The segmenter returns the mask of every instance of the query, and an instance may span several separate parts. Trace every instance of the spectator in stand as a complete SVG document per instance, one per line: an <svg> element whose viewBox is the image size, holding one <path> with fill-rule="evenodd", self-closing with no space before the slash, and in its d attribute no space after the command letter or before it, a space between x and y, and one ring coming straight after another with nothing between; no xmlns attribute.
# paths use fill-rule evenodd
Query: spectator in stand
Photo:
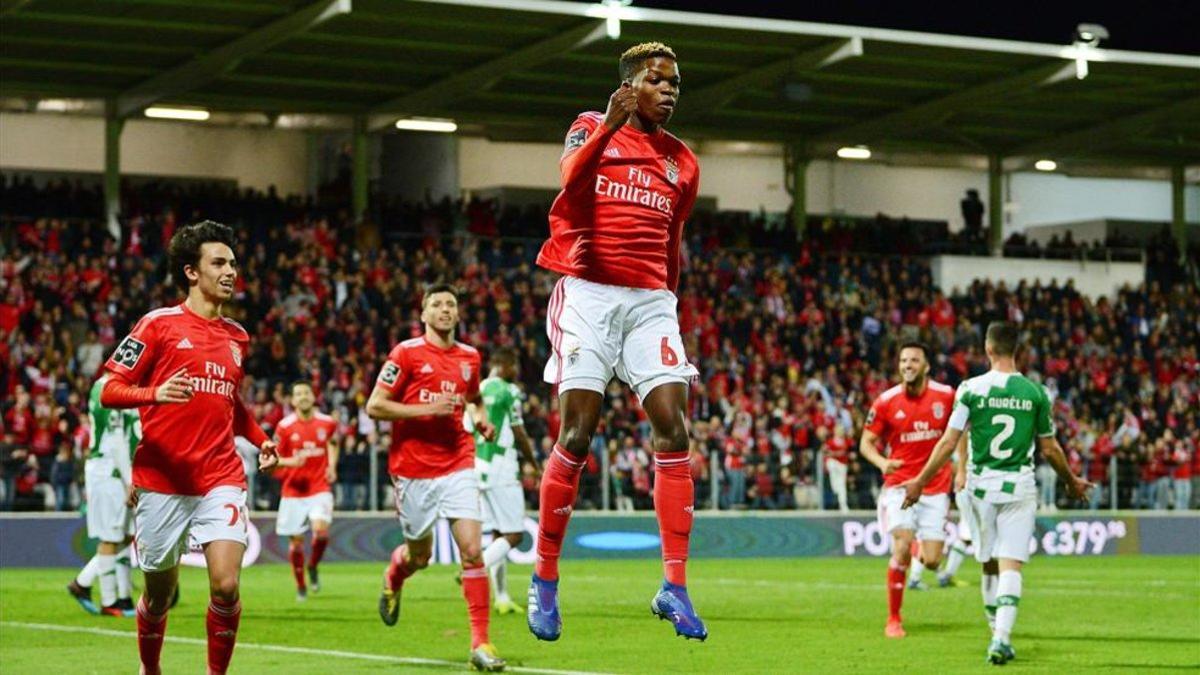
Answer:
<svg viewBox="0 0 1200 675"><path fill-rule="evenodd" d="M72 490L75 480L75 458L72 453L72 448L68 443L64 442L59 445L58 451L50 471L50 482L53 489L56 510L60 512L68 511L74 509Z"/></svg>
<svg viewBox="0 0 1200 675"><path fill-rule="evenodd" d="M819 428L817 434L822 443L822 449L829 486L837 501L839 511L846 513L849 509L848 503L847 480L851 444L843 426L839 424L833 427L834 431L831 437L825 427Z"/></svg>

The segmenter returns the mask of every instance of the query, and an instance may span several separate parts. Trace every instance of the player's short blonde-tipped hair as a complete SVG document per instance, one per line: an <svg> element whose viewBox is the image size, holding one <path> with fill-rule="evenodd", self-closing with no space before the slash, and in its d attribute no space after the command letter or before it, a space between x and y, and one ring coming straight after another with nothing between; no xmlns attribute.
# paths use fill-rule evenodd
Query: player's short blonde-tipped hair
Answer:
<svg viewBox="0 0 1200 675"><path fill-rule="evenodd" d="M677 56L672 48L661 42L647 42L632 46L621 55L619 62L619 72L622 80L630 80L643 68L646 60L657 57L666 57L677 61Z"/></svg>

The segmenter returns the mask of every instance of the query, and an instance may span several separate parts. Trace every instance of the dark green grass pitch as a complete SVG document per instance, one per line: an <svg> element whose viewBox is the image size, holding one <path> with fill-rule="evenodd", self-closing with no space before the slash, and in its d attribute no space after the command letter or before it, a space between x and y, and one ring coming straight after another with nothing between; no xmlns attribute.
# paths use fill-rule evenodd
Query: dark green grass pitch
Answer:
<svg viewBox="0 0 1200 675"><path fill-rule="evenodd" d="M904 611L908 639L885 640L885 561L864 559L693 560L688 574L693 600L708 624L711 638L704 644L676 638L669 624L652 618L648 604L660 580L657 561L565 561L562 566L561 601L566 626L557 643L538 643L527 631L523 615L492 616L492 639L515 672L712 673L983 671L988 635L978 592L978 566L968 561L960 574L970 587L906 593ZM323 590L297 604L289 568L277 565L254 566L243 573L244 613L231 673L334 674L463 670L470 642L464 603L449 567L427 569L406 583L400 622L392 629L381 624L376 608L383 564L325 564L321 576ZM1174 557L1038 558L1026 568L1022 601L1013 641L1019 657L1004 669L1021 672L1167 672L1200 668L1200 558ZM73 573L63 569L0 569L0 671L5 675L137 672L134 620L85 615L63 589ZM204 619L207 597L203 572L185 569L181 604L171 613L163 663L166 673L200 673L205 666ZM523 605L529 569L510 565L511 595Z"/></svg>

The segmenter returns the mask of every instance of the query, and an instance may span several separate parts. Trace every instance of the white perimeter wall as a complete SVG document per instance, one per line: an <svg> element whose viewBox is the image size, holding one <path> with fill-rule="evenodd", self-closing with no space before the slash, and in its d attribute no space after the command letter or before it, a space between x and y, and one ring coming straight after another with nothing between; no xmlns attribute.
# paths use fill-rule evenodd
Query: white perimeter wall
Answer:
<svg viewBox="0 0 1200 675"><path fill-rule="evenodd" d="M206 126L202 124L154 121L139 119L126 122L121 139L121 163L123 172L134 174L204 177L236 180L240 186L265 189L273 183L282 194L303 194L307 191L308 149L306 134L295 131ZM103 173L104 165L104 122L99 118L65 115L0 113L0 168Z"/></svg>
<svg viewBox="0 0 1200 675"><path fill-rule="evenodd" d="M807 205L810 213L842 213L867 217L880 213L895 217L946 220L954 230L962 226L959 202L968 188L976 189L987 203L987 172L962 169L900 167L845 161L813 161L807 172ZM1007 179L1008 213L1005 231L1019 231L1029 226L1102 218L1169 221L1171 217L1170 186L1166 181L1076 178L1035 172L1010 174ZM461 138L459 145L460 186L466 190L507 186L547 188L558 187L557 163L562 146L530 143L495 143L479 138ZM721 209L783 211L791 207L780 157L701 154L701 195L715 197ZM1186 212L1188 222L1200 222L1200 185L1186 187Z"/></svg>
<svg viewBox="0 0 1200 675"><path fill-rule="evenodd" d="M963 290L976 279L989 279L995 282L1003 281L1012 289L1021 279L1031 283L1040 280L1044 285L1055 279L1061 287L1069 279L1073 279L1077 290L1093 299L1103 296L1113 297L1115 291L1125 284L1136 286L1145 279L1144 264L1138 263L1024 259L986 258L963 256L936 256L931 259L931 270L934 283L948 293L955 289Z"/></svg>

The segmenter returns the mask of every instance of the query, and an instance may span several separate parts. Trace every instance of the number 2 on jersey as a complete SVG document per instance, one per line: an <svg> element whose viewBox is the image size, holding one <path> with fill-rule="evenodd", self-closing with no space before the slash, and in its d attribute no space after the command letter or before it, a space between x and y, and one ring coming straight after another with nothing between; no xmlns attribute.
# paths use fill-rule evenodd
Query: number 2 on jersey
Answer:
<svg viewBox="0 0 1200 675"><path fill-rule="evenodd" d="M993 425L1001 425L1004 427L994 437L990 445L990 454L993 458L1000 459L1007 459L1014 453L1014 448L1003 449L1002 446L1014 433L1016 425L1016 421L1013 416L1006 414L998 414L993 416L992 421Z"/></svg>

